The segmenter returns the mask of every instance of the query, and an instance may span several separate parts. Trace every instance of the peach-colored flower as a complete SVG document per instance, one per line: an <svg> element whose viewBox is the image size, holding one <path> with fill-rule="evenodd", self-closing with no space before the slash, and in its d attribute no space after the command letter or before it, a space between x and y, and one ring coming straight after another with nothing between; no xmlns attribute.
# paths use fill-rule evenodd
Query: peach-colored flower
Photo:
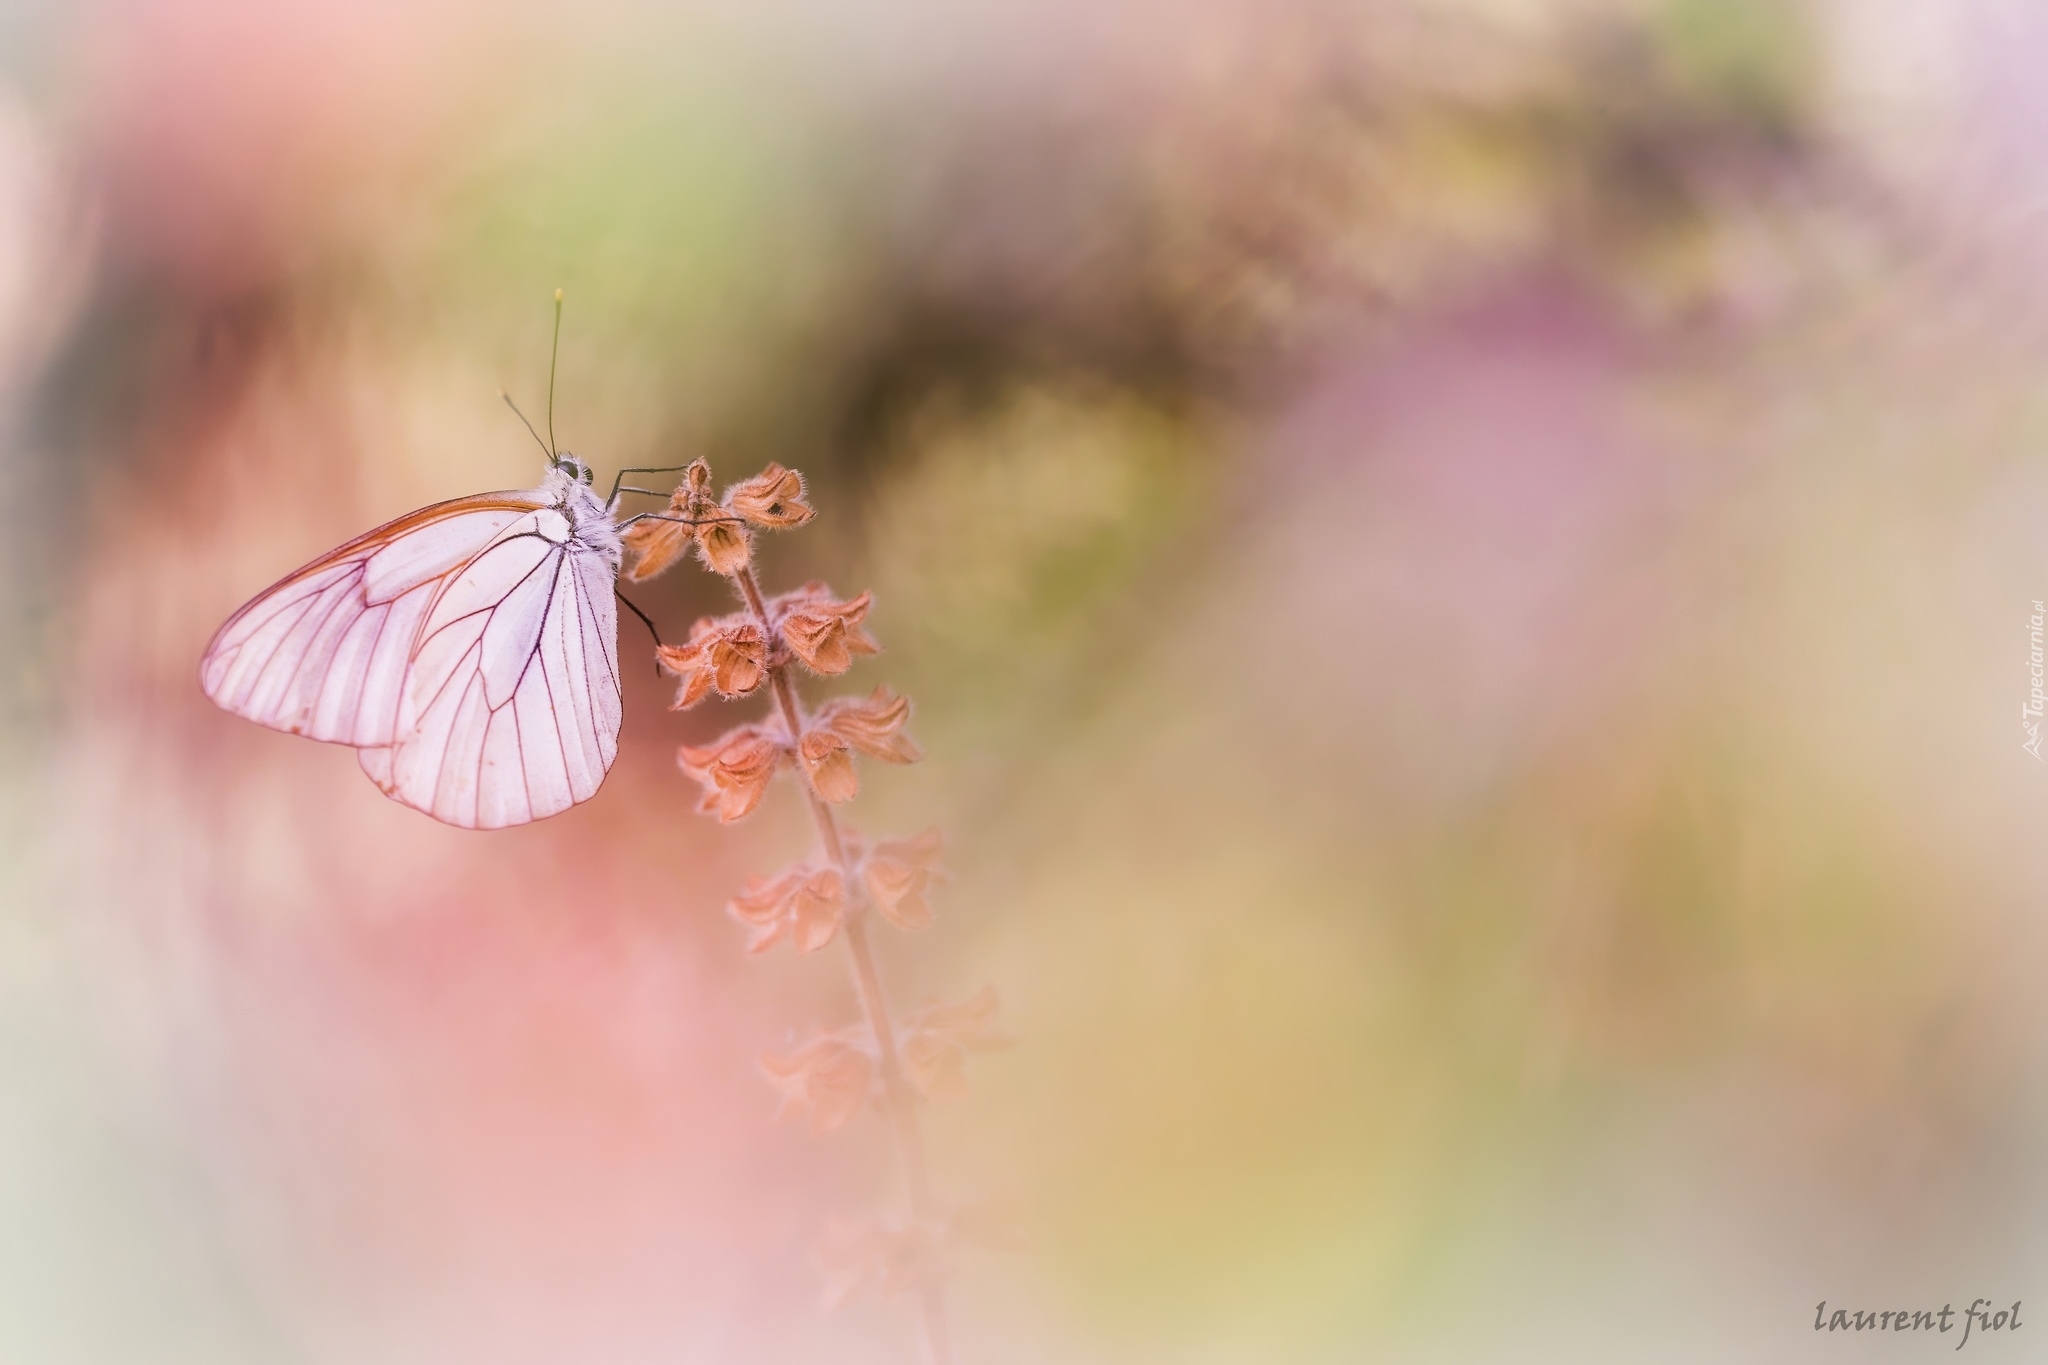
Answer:
<svg viewBox="0 0 2048 1365"><path fill-rule="evenodd" d="M838 1129L855 1116L875 1093L876 1069L863 1026L849 1027L816 1035L787 1057L767 1053L760 1058L760 1066L783 1095L778 1118L808 1109L813 1132L821 1134Z"/></svg>
<svg viewBox="0 0 2048 1365"><path fill-rule="evenodd" d="M877 654L880 646L861 626L873 598L866 592L848 601L833 601L824 585L813 583L797 593L788 594L777 600L779 633L791 652L814 672L827 675L843 673L851 667L855 656Z"/></svg>
<svg viewBox="0 0 2048 1365"><path fill-rule="evenodd" d="M798 750L818 796L832 803L846 802L858 793L859 782L849 749L897 763L909 763L922 756L916 745L900 731L909 714L909 701L879 686L868 698L838 698L821 707L804 734Z"/></svg>
<svg viewBox="0 0 2048 1365"><path fill-rule="evenodd" d="M671 567L694 543L697 529L690 496L685 487L677 487L667 508L634 522L620 534L627 561L621 575L628 581L641 582L653 578Z"/></svg>
<svg viewBox="0 0 2048 1365"><path fill-rule="evenodd" d="M989 1051L1009 1046L1012 1040L995 1026L999 1003L992 987L985 987L978 994L957 1003L930 1005L907 1016L901 1031L901 1055L906 1076L921 1093L930 1098L953 1097L966 1093L965 1065L967 1053Z"/></svg>
<svg viewBox="0 0 2048 1365"><path fill-rule="evenodd" d="M620 534L628 559L621 576L630 582L642 582L664 572L696 541L696 521L713 508L708 499L710 473L708 465L700 459L690 464L662 513L635 522Z"/></svg>
<svg viewBox="0 0 2048 1365"><path fill-rule="evenodd" d="M961 1205L939 1220L902 1222L869 1218L852 1222L834 1221L816 1244L816 1259L828 1275L822 1298L825 1308L837 1308L871 1287L886 1295L931 1285L949 1274L957 1250L968 1245L993 1250L1015 1250L1025 1245L1018 1206L1012 1198L993 1198Z"/></svg>
<svg viewBox="0 0 2048 1365"><path fill-rule="evenodd" d="M822 1295L825 1308L837 1308L872 1286L887 1295L935 1283L947 1271L943 1236L930 1227L915 1223L905 1226L883 1224L871 1219L852 1224L834 1224L819 1241L816 1257L829 1276Z"/></svg>
<svg viewBox="0 0 2048 1365"><path fill-rule="evenodd" d="M716 812L721 822L730 822L741 818L755 809L787 752L778 738L753 725L735 729L706 747L681 746L677 755L681 768L705 787L697 808L700 812Z"/></svg>
<svg viewBox="0 0 2048 1365"><path fill-rule="evenodd" d="M846 741L826 730L814 728L806 733L800 746L800 751L805 768L818 795L827 802L842 803L852 799L858 790L858 776Z"/></svg>
<svg viewBox="0 0 2048 1365"><path fill-rule="evenodd" d="M749 567L751 560L751 541L745 526L737 517L717 513L695 527L696 544L700 559L713 572L729 577Z"/></svg>
<svg viewBox="0 0 2048 1365"><path fill-rule="evenodd" d="M747 890L729 903L729 912L755 928L746 948L751 953L762 952L785 937L792 939L799 952L812 952L830 942L843 921L846 904L845 883L839 870L800 867L767 882L751 878Z"/></svg>
<svg viewBox="0 0 2048 1365"><path fill-rule="evenodd" d="M710 659L715 685L722 696L735 698L749 694L764 680L766 671L767 642L765 633L757 623L743 622L724 627L711 645Z"/></svg>
<svg viewBox="0 0 2048 1365"><path fill-rule="evenodd" d="M714 690L715 675L709 664L709 647L716 627L710 618L701 618L692 625L689 639L681 645L656 645L656 661L659 668L680 679L678 692L669 709L680 710L694 706Z"/></svg>
<svg viewBox="0 0 2048 1365"><path fill-rule="evenodd" d="M874 905L890 922L903 929L922 927L930 923L932 915L924 894L931 884L945 875L937 865L943 842L936 827L910 839L882 842L868 853L862 867L862 877Z"/></svg>
<svg viewBox="0 0 2048 1365"><path fill-rule="evenodd" d="M918 746L902 731L910 713L909 699L891 693L886 686L878 686L867 698L836 698L821 707L814 720L814 726L835 735L860 752L893 763L914 763L922 756Z"/></svg>
<svg viewBox="0 0 2048 1365"><path fill-rule="evenodd" d="M693 706L714 690L728 699L749 695L765 679L768 662L767 638L759 625L744 617L735 617L701 618L693 625L688 641L681 645L656 647L657 663L682 681L671 709L680 710Z"/></svg>
<svg viewBox="0 0 2048 1365"><path fill-rule="evenodd" d="M636 522L621 533L621 540L626 553L626 563L621 575L627 582L643 582L669 569L693 542L693 528L681 521L651 518Z"/></svg>
<svg viewBox="0 0 2048 1365"><path fill-rule="evenodd" d="M753 525L769 529L787 529L800 526L812 518L814 510L802 502L805 491L802 474L771 461L759 474L728 489L724 501L724 506Z"/></svg>

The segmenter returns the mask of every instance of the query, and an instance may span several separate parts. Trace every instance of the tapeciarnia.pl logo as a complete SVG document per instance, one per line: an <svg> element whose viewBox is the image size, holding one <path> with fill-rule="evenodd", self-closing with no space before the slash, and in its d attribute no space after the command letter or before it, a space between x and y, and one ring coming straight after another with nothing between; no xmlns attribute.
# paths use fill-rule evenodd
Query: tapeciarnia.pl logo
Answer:
<svg viewBox="0 0 2048 1365"><path fill-rule="evenodd" d="M2044 708L2048 708L2048 691L2044 691L2044 619L2048 619L2048 609L2041 600L2034 600L2030 626L2030 662L2031 688L2029 701L2022 707L2022 725L2029 738L2022 747L2037 759L2041 760L2042 722Z"/></svg>

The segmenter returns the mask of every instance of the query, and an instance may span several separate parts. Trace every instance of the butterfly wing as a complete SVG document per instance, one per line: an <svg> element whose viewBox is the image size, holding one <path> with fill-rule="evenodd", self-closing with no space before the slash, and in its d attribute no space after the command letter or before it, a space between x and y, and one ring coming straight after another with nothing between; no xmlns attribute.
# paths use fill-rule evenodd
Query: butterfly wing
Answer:
<svg viewBox="0 0 2048 1365"><path fill-rule="evenodd" d="M219 629L201 661L201 683L206 694L225 710L272 728L325 741L357 745L390 743L396 732L403 683L421 623L445 577L470 560L511 524L535 512L541 501L532 493L503 491L435 504L380 526L299 569L244 606Z"/></svg>
<svg viewBox="0 0 2048 1365"><path fill-rule="evenodd" d="M594 795L615 757L622 713L613 594L617 559L578 540L544 491L484 494L431 506L375 529L303 567L245 605L218 631L201 662L201 683L208 696L228 711L278 730L357 747L362 768L389 796L450 824L493 829L545 817Z"/></svg>
<svg viewBox="0 0 2048 1365"><path fill-rule="evenodd" d="M594 795L616 756L622 708L616 649L615 558L576 539L562 513L548 506L516 519L445 580L424 611L401 694L391 743L359 747L361 766L389 796L448 823L470 828L498 828L550 816Z"/></svg>

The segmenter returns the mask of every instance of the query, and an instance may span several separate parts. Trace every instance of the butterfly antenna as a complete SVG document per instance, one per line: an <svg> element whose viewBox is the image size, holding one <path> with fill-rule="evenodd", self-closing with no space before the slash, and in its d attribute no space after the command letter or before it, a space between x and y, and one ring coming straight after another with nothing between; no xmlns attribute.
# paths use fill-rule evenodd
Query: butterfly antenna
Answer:
<svg viewBox="0 0 2048 1365"><path fill-rule="evenodd" d="M552 454L558 450L555 441L555 431L553 423L555 382L559 350L559 340L563 303L563 290L558 286L554 292L554 327L551 351L550 376L548 390L547 415L548 443Z"/></svg>
<svg viewBox="0 0 2048 1365"><path fill-rule="evenodd" d="M560 463L553 451L549 449L546 443L510 397L504 390L500 390L500 397L519 419L540 446L541 445L551 464Z"/></svg>

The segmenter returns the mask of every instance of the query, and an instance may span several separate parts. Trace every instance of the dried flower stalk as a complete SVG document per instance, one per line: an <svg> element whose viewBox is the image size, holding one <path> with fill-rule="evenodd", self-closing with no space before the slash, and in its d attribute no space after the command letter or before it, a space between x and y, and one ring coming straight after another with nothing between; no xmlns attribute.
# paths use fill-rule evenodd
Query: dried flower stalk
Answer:
<svg viewBox="0 0 2048 1365"><path fill-rule="evenodd" d="M628 581L650 579L694 551L701 564L731 582L745 610L696 622L683 645L657 647L657 664L680 681L674 708L691 707L713 695L730 700L769 688L774 717L732 730L709 745L681 747L678 765L704 788L697 809L730 823L754 811L779 773L798 775L815 827L821 856L768 879L753 878L728 908L750 931L747 951L759 954L786 940L800 952L816 951L841 938L848 946L863 1022L816 1034L790 1055L763 1057L763 1071L781 1094L783 1114L805 1113L818 1134L842 1128L871 1105L880 1109L893 1134L906 1186L908 1220L834 1229L820 1246L830 1304L872 1286L883 1292L917 1291L931 1365L951 1365L942 1283L956 1246L1008 1244L1007 1215L983 1205L941 1210L932 1193L918 1111L919 1101L963 1093L967 1054L1004 1046L992 989L955 1004L933 1005L894 1019L868 931L870 909L899 930L919 929L933 918L927 894L943 878L938 831L869 844L841 825L834 810L859 792L856 755L900 765L922 756L905 730L911 703L882 686L863 697L837 697L806 713L795 685L796 669L834 677L881 648L864 627L871 594L840 600L817 581L775 598L764 597L753 568L753 534L802 526L812 518L801 475L776 463L713 499L710 468L702 459L690 465L665 510L636 520L624 531Z"/></svg>

